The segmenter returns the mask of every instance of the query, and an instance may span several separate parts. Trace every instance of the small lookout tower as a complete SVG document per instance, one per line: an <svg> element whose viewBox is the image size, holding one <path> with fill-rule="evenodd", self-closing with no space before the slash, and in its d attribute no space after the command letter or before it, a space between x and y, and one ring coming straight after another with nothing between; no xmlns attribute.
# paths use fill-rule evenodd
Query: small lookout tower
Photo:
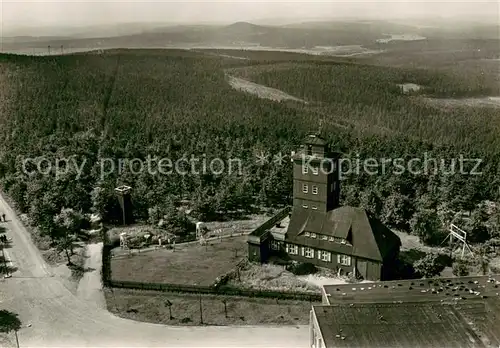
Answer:
<svg viewBox="0 0 500 348"><path fill-rule="evenodd" d="M132 212L131 191L131 187L123 185L116 188L115 189L122 211L123 224L126 225L132 223Z"/></svg>

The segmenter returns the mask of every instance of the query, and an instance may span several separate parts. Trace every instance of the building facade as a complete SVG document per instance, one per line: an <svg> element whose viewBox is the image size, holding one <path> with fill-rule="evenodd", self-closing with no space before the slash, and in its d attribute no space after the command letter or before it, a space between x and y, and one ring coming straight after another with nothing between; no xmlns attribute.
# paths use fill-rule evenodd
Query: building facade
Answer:
<svg viewBox="0 0 500 348"><path fill-rule="evenodd" d="M378 220L363 209L339 205L340 197L340 156L330 151L325 141L318 136L312 135L305 140L301 149L293 158L293 206L282 211L267 223L250 235L248 240L249 248L249 260L254 261L266 262L273 256L283 259L313 264L317 266L334 270L340 274L349 274L368 280L377 280L390 278L391 266L395 264L401 243L398 237Z"/></svg>

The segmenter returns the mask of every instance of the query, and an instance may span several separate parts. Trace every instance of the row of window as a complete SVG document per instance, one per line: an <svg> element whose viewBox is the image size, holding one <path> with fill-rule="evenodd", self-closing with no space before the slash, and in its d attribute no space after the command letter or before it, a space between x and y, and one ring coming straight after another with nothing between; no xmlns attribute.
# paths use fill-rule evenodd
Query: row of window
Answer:
<svg viewBox="0 0 500 348"><path fill-rule="evenodd" d="M332 262L332 253L327 251L320 250L316 250L312 248L306 247L299 247L298 245L290 244L286 244L286 252L291 255L299 255L299 250L301 256L312 259L316 256L320 260L327 262ZM351 266L351 256L347 255L337 254L337 263L341 265L347 266Z"/></svg>
<svg viewBox="0 0 500 348"><path fill-rule="evenodd" d="M343 244L350 245L349 241L343 238L330 236L313 233L307 232L305 232L304 235L305 237L316 238L327 241L332 242Z"/></svg>
<svg viewBox="0 0 500 348"><path fill-rule="evenodd" d="M309 172L309 166L307 165L303 165L302 168L302 173L304 174L308 174ZM320 168L311 166L311 170L314 175L318 175L319 173L319 169ZM332 171L335 170L336 166L334 162L332 164Z"/></svg>
<svg viewBox="0 0 500 348"><path fill-rule="evenodd" d="M302 187L303 193L308 193L309 191L309 189L308 184L306 184L304 183ZM312 185L312 194L313 194L317 195L318 193L318 187L316 185Z"/></svg>
<svg viewBox="0 0 500 348"><path fill-rule="evenodd" d="M302 166L302 173L304 174L308 174L308 169L309 167L307 165L303 165L305 166ZM312 172L314 175L318 175L319 174L319 170L318 167L312 167Z"/></svg>

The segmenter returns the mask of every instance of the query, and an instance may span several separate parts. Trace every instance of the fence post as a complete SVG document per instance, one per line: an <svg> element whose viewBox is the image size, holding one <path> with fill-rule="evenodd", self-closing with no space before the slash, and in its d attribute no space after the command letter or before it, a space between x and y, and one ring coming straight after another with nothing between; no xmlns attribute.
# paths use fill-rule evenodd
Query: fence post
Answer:
<svg viewBox="0 0 500 348"><path fill-rule="evenodd" d="M199 296L199 300L200 314L200 324L203 324L203 314L202 301L202 297L200 292Z"/></svg>

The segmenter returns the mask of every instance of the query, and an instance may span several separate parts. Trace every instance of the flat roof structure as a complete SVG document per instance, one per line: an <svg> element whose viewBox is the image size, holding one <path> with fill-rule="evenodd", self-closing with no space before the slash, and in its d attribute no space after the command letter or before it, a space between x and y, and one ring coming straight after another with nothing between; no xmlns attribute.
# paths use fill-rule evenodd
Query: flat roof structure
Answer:
<svg viewBox="0 0 500 348"><path fill-rule="evenodd" d="M364 302L387 302L394 303L402 301L405 302L452 300L460 299L461 300L488 297L498 297L500 292L500 275L494 276L486 276L424 279L405 280L335 285L325 285L322 291L329 304L341 303Z"/></svg>
<svg viewBox="0 0 500 348"><path fill-rule="evenodd" d="M323 287L324 305L313 307L313 312L326 347L493 347L498 348L500 344L500 275L487 276L406 280L339 285L328 285Z"/></svg>
<svg viewBox="0 0 500 348"><path fill-rule="evenodd" d="M485 347L481 339L469 326L454 305L432 302L430 303L416 303L394 304L390 303L376 304L355 304L351 305L341 304L321 306L314 306L313 310L326 347L399 347L404 348L427 347Z"/></svg>

